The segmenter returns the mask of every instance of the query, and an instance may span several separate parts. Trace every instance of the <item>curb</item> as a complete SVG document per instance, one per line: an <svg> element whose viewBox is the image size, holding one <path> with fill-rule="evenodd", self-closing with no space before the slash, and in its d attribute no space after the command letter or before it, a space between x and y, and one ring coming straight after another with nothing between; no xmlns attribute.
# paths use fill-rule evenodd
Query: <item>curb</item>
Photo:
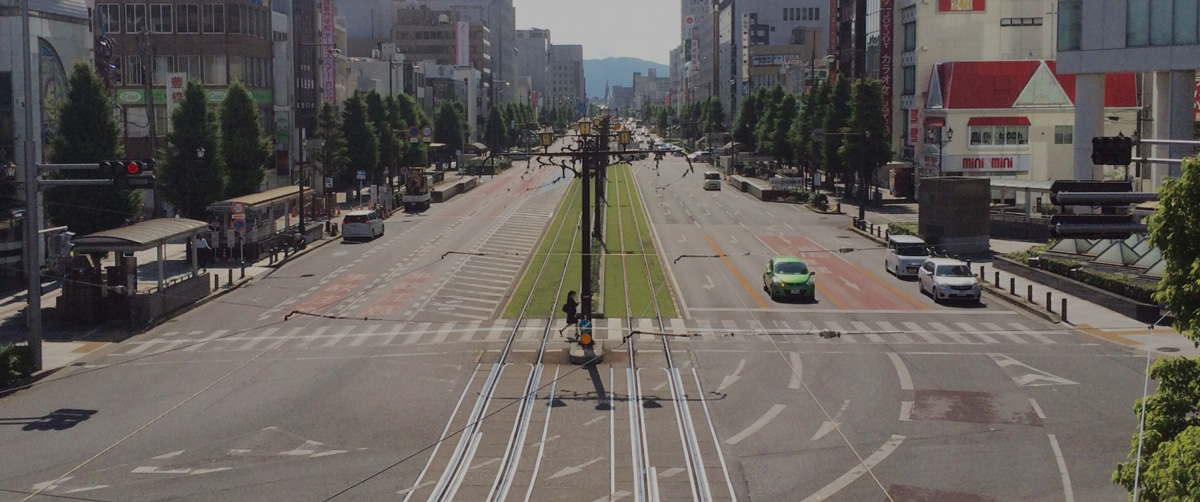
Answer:
<svg viewBox="0 0 1200 502"><path fill-rule="evenodd" d="M1063 322L1059 316L1051 312L1048 312L1034 304L1029 303L1023 300L1018 296L1013 296L989 283L985 281L979 281L981 285L981 291L985 292L991 298L996 299L1025 311L1046 321L1055 324Z"/></svg>
<svg viewBox="0 0 1200 502"><path fill-rule="evenodd" d="M853 226L847 227L847 229L860 235L868 238L873 241L882 245L886 245L886 241L882 238L876 236L870 233L857 228Z"/></svg>

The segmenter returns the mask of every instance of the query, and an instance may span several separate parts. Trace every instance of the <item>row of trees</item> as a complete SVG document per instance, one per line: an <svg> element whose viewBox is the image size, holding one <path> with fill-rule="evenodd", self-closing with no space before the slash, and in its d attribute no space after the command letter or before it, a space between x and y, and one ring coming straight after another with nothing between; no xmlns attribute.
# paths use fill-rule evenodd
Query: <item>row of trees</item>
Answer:
<svg viewBox="0 0 1200 502"><path fill-rule="evenodd" d="M509 103L492 107L485 123L484 142L494 151L504 151L518 146L525 147L530 139L531 129L536 126L533 107L526 104Z"/></svg>
<svg viewBox="0 0 1200 502"><path fill-rule="evenodd" d="M344 101L340 117L330 103L325 103L318 115L318 126L314 136L322 142L316 156L324 175L334 178L334 190L343 190L358 186L357 171L366 171L367 181L372 184L384 184L398 175L398 168L406 166L423 166L427 164L427 147L425 143L409 143L408 134L409 127L426 127L430 121L412 96L401 93L394 97L383 98L376 90L368 93L357 92ZM457 134L450 143L461 147L463 134ZM459 129L466 120L455 116L454 122ZM444 127L449 134L451 127L439 124L437 129L440 133Z"/></svg>

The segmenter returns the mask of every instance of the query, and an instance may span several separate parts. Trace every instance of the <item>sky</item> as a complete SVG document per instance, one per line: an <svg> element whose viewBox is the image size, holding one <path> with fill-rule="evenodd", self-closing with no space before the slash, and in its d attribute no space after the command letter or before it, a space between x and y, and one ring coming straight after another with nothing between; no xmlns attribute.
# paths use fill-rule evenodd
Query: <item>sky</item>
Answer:
<svg viewBox="0 0 1200 502"><path fill-rule="evenodd" d="M668 64L670 50L680 45L680 27L681 5L679 0L513 0L517 29L539 28L551 30L551 42L555 44L583 44L584 59L601 59L611 57L634 57L663 64Z"/></svg>

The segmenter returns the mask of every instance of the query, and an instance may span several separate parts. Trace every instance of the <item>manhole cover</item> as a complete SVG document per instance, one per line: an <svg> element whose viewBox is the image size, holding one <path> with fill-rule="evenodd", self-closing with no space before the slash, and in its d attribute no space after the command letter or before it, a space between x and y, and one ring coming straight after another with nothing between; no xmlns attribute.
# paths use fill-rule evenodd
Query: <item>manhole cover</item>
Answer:
<svg viewBox="0 0 1200 502"><path fill-rule="evenodd" d="M1181 350L1180 349L1173 347L1161 347L1156 349L1157 351L1171 353L1178 352Z"/></svg>

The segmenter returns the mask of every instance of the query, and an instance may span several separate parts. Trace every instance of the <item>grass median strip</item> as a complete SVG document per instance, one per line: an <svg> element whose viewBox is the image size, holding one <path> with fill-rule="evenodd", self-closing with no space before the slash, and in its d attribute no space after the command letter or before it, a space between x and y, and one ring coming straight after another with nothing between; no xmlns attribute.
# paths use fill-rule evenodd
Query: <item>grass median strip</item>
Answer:
<svg viewBox="0 0 1200 502"><path fill-rule="evenodd" d="M517 318L526 302L533 296L529 312L539 317L557 311L554 301L560 276L566 263L580 215L580 185L576 182L572 182L551 223L547 228L547 232L530 262L503 315L504 318ZM577 262L575 267L567 269L567 280L563 281L564 287L575 288L579 285L581 272ZM545 265L545 271L541 283L536 285L538 273Z"/></svg>

